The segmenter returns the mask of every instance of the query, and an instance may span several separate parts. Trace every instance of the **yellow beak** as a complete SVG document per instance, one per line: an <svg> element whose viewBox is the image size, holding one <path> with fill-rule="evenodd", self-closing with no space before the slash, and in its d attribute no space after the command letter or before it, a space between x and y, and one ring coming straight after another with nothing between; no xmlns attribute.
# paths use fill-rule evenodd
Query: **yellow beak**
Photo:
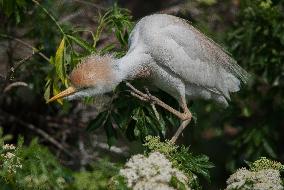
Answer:
<svg viewBox="0 0 284 190"><path fill-rule="evenodd" d="M70 87L56 95L51 98L46 102L49 103L55 100L68 96L75 93L77 91L76 88L75 88L71 86L72 87Z"/></svg>

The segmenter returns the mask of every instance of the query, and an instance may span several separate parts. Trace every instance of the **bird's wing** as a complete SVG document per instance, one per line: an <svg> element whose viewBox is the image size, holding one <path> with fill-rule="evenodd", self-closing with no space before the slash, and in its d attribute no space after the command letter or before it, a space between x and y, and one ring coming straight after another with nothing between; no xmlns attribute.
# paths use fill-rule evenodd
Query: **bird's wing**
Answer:
<svg viewBox="0 0 284 190"><path fill-rule="evenodd" d="M180 19L179 20L160 28L160 31L152 31L150 40L146 42L151 44L152 49L150 50L159 65L176 75L186 82L207 88L212 91L223 94L224 96L229 98L229 92L239 91L240 81L247 82L248 74L219 46L184 20Z"/></svg>

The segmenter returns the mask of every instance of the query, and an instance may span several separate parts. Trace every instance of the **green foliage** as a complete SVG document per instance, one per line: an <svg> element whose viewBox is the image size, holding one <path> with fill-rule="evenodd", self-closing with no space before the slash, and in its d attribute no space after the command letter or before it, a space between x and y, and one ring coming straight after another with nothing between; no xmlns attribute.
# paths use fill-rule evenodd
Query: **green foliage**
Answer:
<svg viewBox="0 0 284 190"><path fill-rule="evenodd" d="M109 183L108 188L110 190L129 190L129 189L126 184L124 177L120 175L116 175L112 177Z"/></svg>
<svg viewBox="0 0 284 190"><path fill-rule="evenodd" d="M71 178L70 174L67 170L63 168L57 160L48 150L48 149L38 144L37 140L33 140L28 146L23 146L23 139L20 138L16 146L8 144L3 143L7 140L7 136L1 137L0 138L1 145L0 143L0 166L1 170L0 175L0 182L9 189L63 189L68 186L68 182Z"/></svg>
<svg viewBox="0 0 284 190"><path fill-rule="evenodd" d="M240 128L241 132L232 144L234 148L233 159L238 155L243 155L248 160L255 159L261 156L265 155L273 158L277 158L277 152L276 141L280 138L279 127L283 121L282 114L284 110L283 98L284 77L283 73L284 67L283 63L284 59L283 53L284 39L283 33L284 31L284 25L283 21L284 17L283 5L282 1L260 0L244 0L240 4L241 8L237 22L234 29L228 36L230 46L233 54L237 59L238 62L250 71L250 73L254 74L253 81L235 104L234 111L232 111L230 118L238 116L235 120L242 119L244 122L237 124L243 127Z"/></svg>
<svg viewBox="0 0 284 190"><path fill-rule="evenodd" d="M209 169L214 167L212 163L210 162L208 157L205 155L195 155L188 150L190 149L184 146L185 145L179 146L175 145L169 141L167 139L165 142L161 142L159 137L155 137L149 136L147 137L146 138L146 142L144 145L148 153L149 152L153 152L157 151L163 153L173 164L173 166L185 172L190 178L194 178L195 175L201 176L207 179L207 180L211 180L210 179Z"/></svg>
<svg viewBox="0 0 284 190"><path fill-rule="evenodd" d="M2 10L8 18L9 18L17 23L17 24L21 22L21 17L24 13L25 9L27 8L27 4L31 3L30 2L25 0L0 0L0 11Z"/></svg>
<svg viewBox="0 0 284 190"><path fill-rule="evenodd" d="M110 162L105 159L99 160L89 167L87 171L71 172L61 165L52 153L45 147L39 144L35 138L28 146L23 146L23 140L21 137L16 145L8 144L4 142L12 139L10 135L3 136L2 129L0 127L0 186L8 190L21 189L30 190L34 189L47 190L51 189L58 190L62 189L85 190L99 190L106 189L109 184L109 180L118 173L119 166Z"/></svg>
<svg viewBox="0 0 284 190"><path fill-rule="evenodd" d="M210 6L216 4L217 1L215 0L197 0L202 4L204 4Z"/></svg>
<svg viewBox="0 0 284 190"><path fill-rule="evenodd" d="M235 53L235 57L241 55L241 63L251 70L259 77L257 80L261 80L265 83L272 85L279 86L280 78L282 76L283 64L283 55L282 48L284 44L284 38L282 34L284 30L284 25L283 21L284 15L280 3L274 3L270 0L258 0L254 1L248 0L244 0L241 4L242 8L240 14L240 19L238 27L234 32L229 35L229 39L232 43L232 49Z"/></svg>
<svg viewBox="0 0 284 190"><path fill-rule="evenodd" d="M100 127L104 127L109 140L109 144L110 146L114 143L117 136L118 131L122 132L130 140L141 139L139 140L143 141L147 135L158 135L164 137L166 133L166 126L172 127L171 126L175 127L179 125L179 121L172 114L165 112L163 109L156 107L160 117L157 118L153 109L150 104L146 104L142 102L136 98L131 97L128 91L130 89L126 89L124 84L120 84L115 90L112 95L112 100L106 110L102 112L92 121L90 123L88 130L93 131ZM169 97L163 93L159 93L160 97L164 96ZM138 83L136 86L143 85ZM170 97L167 101L172 100Z"/></svg>
<svg viewBox="0 0 284 190"><path fill-rule="evenodd" d="M86 190L99 190L106 189L109 185L109 183L110 179L118 173L118 166L112 164L107 160L101 160L95 164L91 167L89 171L77 172L74 175L74 181L73 186L75 189Z"/></svg>
<svg viewBox="0 0 284 190"><path fill-rule="evenodd" d="M114 29L114 32L116 37L122 46L122 47L126 48L128 43L127 44L128 40L129 32L132 29L133 25L131 21L130 11L127 9L122 8L118 7L116 3L105 13L105 15L104 16L100 18L100 25L105 25L111 29ZM101 30L96 32L97 39L99 39L97 34L99 33L97 32L101 32ZM99 28L102 28L102 26L99 26Z"/></svg>
<svg viewBox="0 0 284 190"><path fill-rule="evenodd" d="M167 156L169 156L178 149L178 146L173 143L169 140L166 139L164 142L161 142L160 137L156 136L147 136L145 139L144 147L146 147L148 152L153 152L157 151Z"/></svg>
<svg viewBox="0 0 284 190"><path fill-rule="evenodd" d="M171 183L170 181L172 187L173 187L178 190L186 190L185 184L184 184L178 180L174 175L171 179Z"/></svg>

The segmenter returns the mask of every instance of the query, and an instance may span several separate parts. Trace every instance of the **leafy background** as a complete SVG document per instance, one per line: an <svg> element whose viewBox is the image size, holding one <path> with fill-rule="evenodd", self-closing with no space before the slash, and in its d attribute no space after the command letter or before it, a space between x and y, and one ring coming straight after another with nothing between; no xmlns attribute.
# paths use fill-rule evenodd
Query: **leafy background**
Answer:
<svg viewBox="0 0 284 190"><path fill-rule="evenodd" d="M129 95L129 90L123 83L112 93L99 97L72 102L59 102L47 106L44 100L68 86L68 74L82 58L92 53L101 54L114 52L114 56L119 57L123 56L127 50L127 39L135 22L140 18L151 13L160 12L176 15L189 20L198 28L226 48L243 68L248 70L252 75L250 83L238 93L234 94L229 108L223 109L210 102L199 100L190 103L190 108L194 115L194 120L184 132L178 143L190 147L190 151L208 155L215 166L211 171L211 183L201 180L204 188L217 189L224 187L226 178L237 168L245 165L245 160L255 160L261 156L283 161L284 157L283 151L284 101L283 89L284 81L283 51L284 43L283 0L205 0L183 1L176 0L128 1L90 1L76 0L72 1L0 0L0 91L0 124L4 134L13 134L10 143L16 143L18 135L24 136L26 146L45 146L55 155L48 159L54 167L66 167L80 175L88 177L112 176L101 169L97 169L96 161L109 158L108 162L122 163L132 154L143 151L141 144L147 135L159 135L162 139L171 138L179 123L175 117L158 108L160 119L156 118L151 106L140 102ZM177 109L177 102L163 92L152 92L159 97ZM134 81L133 84L143 90L143 81ZM41 145L33 145L35 136ZM41 150L32 147L30 152ZM87 173L94 170L98 173Z"/></svg>

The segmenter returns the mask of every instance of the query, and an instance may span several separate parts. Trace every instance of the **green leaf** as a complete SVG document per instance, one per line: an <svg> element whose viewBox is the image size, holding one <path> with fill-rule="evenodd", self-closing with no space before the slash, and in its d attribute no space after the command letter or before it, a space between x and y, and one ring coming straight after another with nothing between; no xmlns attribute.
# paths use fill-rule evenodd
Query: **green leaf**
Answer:
<svg viewBox="0 0 284 190"><path fill-rule="evenodd" d="M110 44L106 46L100 50L100 54L104 54L111 51L115 48L115 45L114 44Z"/></svg>
<svg viewBox="0 0 284 190"><path fill-rule="evenodd" d="M25 7L26 5L26 1L24 0L16 0L17 5L20 7Z"/></svg>
<svg viewBox="0 0 284 190"><path fill-rule="evenodd" d="M186 184L184 184L180 181L179 181L177 177L173 176L172 177L170 181L171 186L178 190L186 190L187 189L185 185Z"/></svg>
<svg viewBox="0 0 284 190"><path fill-rule="evenodd" d="M12 12L13 13L15 6L14 1L10 0L3 0L2 3L2 5L4 12L8 17L11 16Z"/></svg>
<svg viewBox="0 0 284 190"><path fill-rule="evenodd" d="M242 115L244 115L246 117L250 117L252 114L252 112L250 108L248 107L244 107L242 111Z"/></svg>
<svg viewBox="0 0 284 190"><path fill-rule="evenodd" d="M117 140L117 135L115 130L112 125L111 120L109 119L104 127L105 127L105 131L107 136L107 142L110 148L113 144L115 144Z"/></svg>
<svg viewBox="0 0 284 190"><path fill-rule="evenodd" d="M103 126L104 126L104 125L106 122L108 118L108 111L104 111L106 112L102 112L93 120L91 120L87 128L87 131L93 131Z"/></svg>
<svg viewBox="0 0 284 190"><path fill-rule="evenodd" d="M58 78L55 78L53 82L53 95L56 95L60 93L60 90L58 84ZM60 104L62 105L63 104L63 100L61 99L57 99L56 101Z"/></svg>
<svg viewBox="0 0 284 190"><path fill-rule="evenodd" d="M270 145L266 139L261 140L263 141L263 145L265 150L269 155L269 156L273 158L277 158L277 156L271 145Z"/></svg>
<svg viewBox="0 0 284 190"><path fill-rule="evenodd" d="M80 39L77 37L69 35L66 36L72 40L81 47L88 51L90 53L94 52L97 50L94 48L85 41L81 39Z"/></svg>
<svg viewBox="0 0 284 190"><path fill-rule="evenodd" d="M44 98L46 101L49 100L50 96L51 86L51 79L48 79L46 83L45 91L44 94Z"/></svg>
<svg viewBox="0 0 284 190"><path fill-rule="evenodd" d="M56 52L55 59L55 67L56 73L60 80L64 83L65 83L65 78L66 74L65 73L64 58L65 50L64 52L65 48L65 39L63 36L63 39L62 39L58 48Z"/></svg>

